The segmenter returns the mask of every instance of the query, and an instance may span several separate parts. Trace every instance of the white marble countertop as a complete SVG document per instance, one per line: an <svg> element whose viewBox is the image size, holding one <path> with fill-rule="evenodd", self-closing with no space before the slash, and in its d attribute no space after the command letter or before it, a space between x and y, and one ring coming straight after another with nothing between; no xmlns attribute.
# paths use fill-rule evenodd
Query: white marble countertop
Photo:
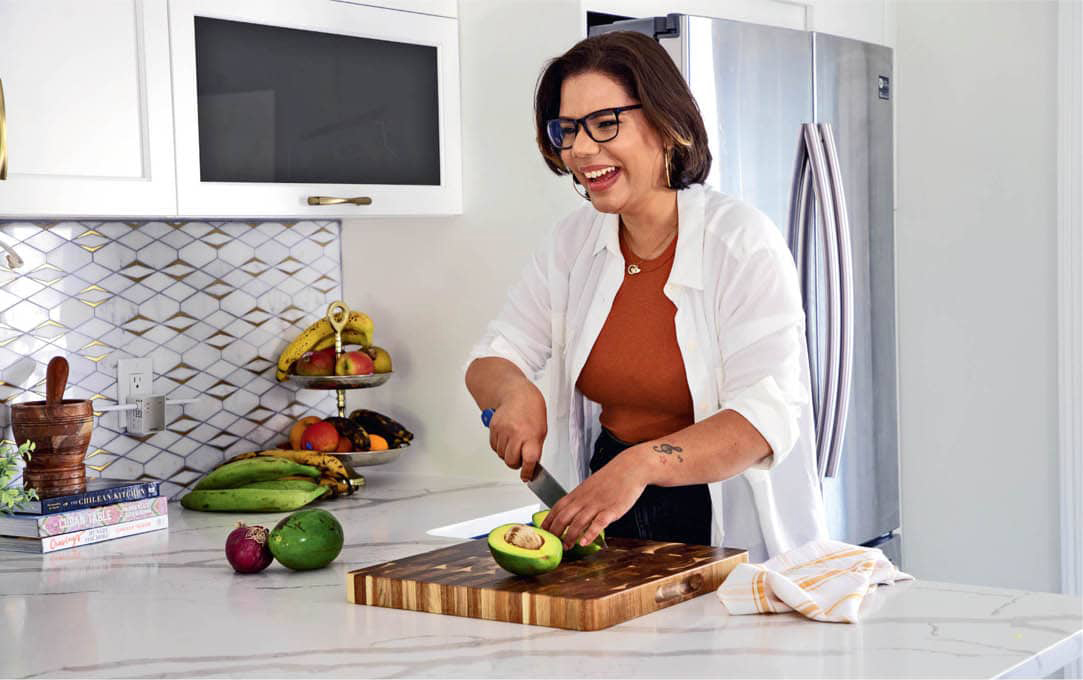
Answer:
<svg viewBox="0 0 1083 680"><path fill-rule="evenodd" d="M368 486L352 497L324 504L345 526L347 546L328 569L293 573L276 563L259 575L235 575L222 554L226 535L241 516L190 512L171 502L170 530L46 555L0 554L0 677L267 677L323 675L373 677L424 676L573 677L748 677L941 677L1044 676L1083 653L1083 601L1068 596L921 581L878 589L865 620L857 625L810 622L795 614L730 616L712 593L599 632L580 632L355 605L346 602L345 573L360 567L432 549L455 541L425 534L429 529L533 503L533 497L519 483L479 483L470 479L407 476L388 469L367 468ZM244 516L245 521L272 527L283 514Z"/></svg>

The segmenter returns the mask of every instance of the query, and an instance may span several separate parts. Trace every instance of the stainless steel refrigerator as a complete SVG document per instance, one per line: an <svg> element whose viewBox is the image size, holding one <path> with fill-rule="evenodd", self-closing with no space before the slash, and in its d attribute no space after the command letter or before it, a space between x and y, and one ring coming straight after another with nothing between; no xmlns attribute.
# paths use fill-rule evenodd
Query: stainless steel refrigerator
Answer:
<svg viewBox="0 0 1083 680"><path fill-rule="evenodd" d="M694 94L706 124L714 163L707 184L751 203L771 217L789 241L803 283L820 479L832 537L853 544L878 546L897 564L901 564L897 410L893 191L892 49L822 33L763 26L742 22L673 14L663 17L614 21L612 16L591 17L590 34L633 29L656 38L674 60Z"/></svg>

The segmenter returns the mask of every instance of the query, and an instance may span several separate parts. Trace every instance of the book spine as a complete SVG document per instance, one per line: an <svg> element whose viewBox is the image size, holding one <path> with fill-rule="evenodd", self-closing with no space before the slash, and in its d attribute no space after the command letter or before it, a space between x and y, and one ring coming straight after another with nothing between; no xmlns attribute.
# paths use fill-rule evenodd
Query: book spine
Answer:
<svg viewBox="0 0 1083 680"><path fill-rule="evenodd" d="M118 488L86 492L81 494L42 499L42 514L50 514L120 502L154 497L158 495L160 482L156 481L151 481Z"/></svg>
<svg viewBox="0 0 1083 680"><path fill-rule="evenodd" d="M117 538L145 533L166 528L168 524L168 514L154 517L84 530L61 535L42 538L42 553L49 553L61 550L105 541Z"/></svg>
<svg viewBox="0 0 1083 680"><path fill-rule="evenodd" d="M46 537L64 534L167 514L167 498L163 496L157 497L41 516L37 521L39 537Z"/></svg>

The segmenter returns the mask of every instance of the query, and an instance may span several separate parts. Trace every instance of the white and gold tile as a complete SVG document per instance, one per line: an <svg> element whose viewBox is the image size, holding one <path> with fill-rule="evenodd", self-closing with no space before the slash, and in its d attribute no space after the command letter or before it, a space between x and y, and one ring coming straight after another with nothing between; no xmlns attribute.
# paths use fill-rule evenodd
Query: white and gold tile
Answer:
<svg viewBox="0 0 1083 680"><path fill-rule="evenodd" d="M340 224L335 221L265 222L0 222L0 232L27 263L15 272L0 268L0 433L10 438L8 404L43 398L45 366L52 356L65 355L70 365L67 398L89 398L103 406L114 402L117 359L128 356L153 358L156 390L177 398L201 397L203 403L169 411L174 420L167 432L136 439L119 430L116 417L97 418L87 460L89 475L128 479L161 479L172 496L230 454L280 444L294 418L313 413L329 415L335 411L334 393L299 391L274 381L274 362L285 344L341 297Z"/></svg>

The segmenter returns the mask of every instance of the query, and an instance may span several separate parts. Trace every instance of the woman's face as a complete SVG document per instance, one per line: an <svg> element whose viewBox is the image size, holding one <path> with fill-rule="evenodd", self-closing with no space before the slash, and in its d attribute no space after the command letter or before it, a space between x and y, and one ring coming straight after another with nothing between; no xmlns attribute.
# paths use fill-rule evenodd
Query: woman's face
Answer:
<svg viewBox="0 0 1083 680"><path fill-rule="evenodd" d="M650 200L667 191L664 180L663 148L660 136L646 118L641 108L619 113L619 131L616 137L604 143L595 142L581 126L570 149L561 150L561 158L566 166L589 192L593 205L601 212L627 214L642 211ZM566 78L562 84L559 117L578 118L602 109L638 104L616 80L603 73L591 71ZM586 175L611 168L608 172L592 179Z"/></svg>

